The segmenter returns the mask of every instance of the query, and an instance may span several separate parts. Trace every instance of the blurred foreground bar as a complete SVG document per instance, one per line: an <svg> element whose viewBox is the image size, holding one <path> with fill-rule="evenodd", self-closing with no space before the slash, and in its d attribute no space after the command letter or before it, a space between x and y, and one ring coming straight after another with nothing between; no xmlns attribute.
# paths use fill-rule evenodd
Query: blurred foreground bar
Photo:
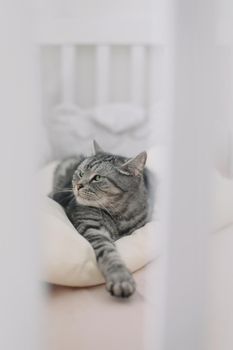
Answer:
<svg viewBox="0 0 233 350"><path fill-rule="evenodd" d="M1 164L0 181L1 185L0 206L1 216L0 227L0 255L1 259L0 268L1 281L0 296L0 349L11 350L31 350L42 349L39 340L39 323L38 319L40 300L40 290L38 280L38 238L37 234L38 226L36 222L34 208L36 188L33 178L36 162L36 126L38 119L38 104L36 90L37 83L35 65L35 55L30 36L32 32L31 20L33 22L32 15L29 11L31 5L26 1L10 1L0 1L0 40L1 44L0 81L0 94L1 98L0 109L1 118L0 133L0 152Z"/></svg>
<svg viewBox="0 0 233 350"><path fill-rule="evenodd" d="M177 0L173 2L174 16L173 52L174 56L174 89L171 98L173 103L172 122L172 131L170 149L170 165L171 171L168 182L169 190L167 200L166 224L166 231L165 262L164 310L162 350L204 350L205 314L207 287L207 278L209 220L211 167L211 156L210 152L212 123L214 115L214 70L215 66L214 43L215 28L214 3L209 0Z"/></svg>

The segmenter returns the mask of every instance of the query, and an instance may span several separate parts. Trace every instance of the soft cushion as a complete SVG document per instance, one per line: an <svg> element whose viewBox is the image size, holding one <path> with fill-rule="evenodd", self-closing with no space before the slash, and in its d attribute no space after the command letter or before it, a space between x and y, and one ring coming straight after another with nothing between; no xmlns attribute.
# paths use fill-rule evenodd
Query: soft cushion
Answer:
<svg viewBox="0 0 233 350"><path fill-rule="evenodd" d="M43 280L51 283L69 286L89 286L103 283L103 278L100 273L97 266L94 252L90 244L76 231L67 217L63 209L59 204L47 197L52 188L52 179L54 169L57 163L51 163L39 172L38 177L41 195L40 206L42 241L43 263ZM137 271L161 253L161 242L159 220L146 225L133 233L132 235L121 238L116 243L117 248L122 258L131 272ZM215 189L213 202L214 206L213 211L212 230L216 230L228 224L233 221L233 181L226 179L216 173L214 176ZM156 149L149 153L148 158L148 165L153 168L157 175L159 183L161 181L164 158L161 150ZM156 245L151 244L151 234L155 239ZM156 159L156 168L153 164L154 159Z"/></svg>
<svg viewBox="0 0 233 350"><path fill-rule="evenodd" d="M98 270L94 252L89 242L76 231L66 216L61 206L51 199L48 198L43 201L42 215L43 215L42 227L43 239L43 261L44 265L43 272L43 279L51 283L69 286L88 286L103 283L103 278ZM158 254L158 245L154 248L151 246L147 247L147 243L150 235L153 231L153 224L149 224L137 231L133 235L122 238L115 243L120 254L130 270L132 272L142 267L154 258Z"/></svg>
<svg viewBox="0 0 233 350"><path fill-rule="evenodd" d="M139 107L132 104L123 103L119 104L114 104L109 104L96 107L93 112L92 119L97 123L104 127L111 132L116 133L121 133L129 130L134 129L139 125L145 122L146 115L145 110Z"/></svg>

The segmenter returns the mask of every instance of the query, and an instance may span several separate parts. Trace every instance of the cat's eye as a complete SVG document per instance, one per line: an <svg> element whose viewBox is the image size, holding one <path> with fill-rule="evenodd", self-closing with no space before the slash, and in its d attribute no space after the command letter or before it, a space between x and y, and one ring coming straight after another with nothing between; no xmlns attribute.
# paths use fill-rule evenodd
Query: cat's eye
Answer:
<svg viewBox="0 0 233 350"><path fill-rule="evenodd" d="M93 181L100 181L103 177L99 175L97 175L93 177Z"/></svg>
<svg viewBox="0 0 233 350"><path fill-rule="evenodd" d="M79 176L80 178L83 177L84 173L81 171L79 171Z"/></svg>

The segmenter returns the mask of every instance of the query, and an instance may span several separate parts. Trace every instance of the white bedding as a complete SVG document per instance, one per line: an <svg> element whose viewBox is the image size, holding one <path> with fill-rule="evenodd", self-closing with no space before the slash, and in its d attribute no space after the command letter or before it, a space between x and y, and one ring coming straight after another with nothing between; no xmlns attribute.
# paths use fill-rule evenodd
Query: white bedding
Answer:
<svg viewBox="0 0 233 350"><path fill-rule="evenodd" d="M47 194L51 191L53 171L57 163L53 163L41 170L38 176L41 187L41 192L42 198L40 205L41 222L43 261L43 279L48 282L61 285L70 286L89 286L103 283L103 279L97 267L94 252L90 244L80 235L76 231L66 216L60 205L47 197ZM147 264L161 252L161 239L160 234L159 221L148 224L144 227L136 231L133 235L122 238L116 242L117 247L120 254L131 272L134 272ZM233 221L233 181L228 180L216 173L214 177L214 183L213 216L212 230L215 231L220 229ZM161 180L162 175L163 161L160 150L156 149L149 152L148 159L148 165L153 167ZM151 235L155 236L156 245L151 244ZM156 159L156 170L153 165L153 159Z"/></svg>

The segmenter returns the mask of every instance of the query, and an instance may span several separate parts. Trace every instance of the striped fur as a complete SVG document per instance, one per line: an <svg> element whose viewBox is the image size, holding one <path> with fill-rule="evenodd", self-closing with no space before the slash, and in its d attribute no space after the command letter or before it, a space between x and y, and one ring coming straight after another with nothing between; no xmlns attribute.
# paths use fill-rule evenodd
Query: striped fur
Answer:
<svg viewBox="0 0 233 350"><path fill-rule="evenodd" d="M97 152L94 156L86 157L80 156L67 159L61 162L55 170L53 191L50 197L62 205L64 208L68 217L80 234L84 236L91 244L95 253L98 265L106 281L106 288L112 295L120 297L129 297L135 290L135 283L133 278L121 259L116 249L114 242L121 237L130 234L135 230L146 224L150 219L152 207L151 199L149 196L149 191L150 177L147 169L144 168L146 157L145 152L132 159L111 154L101 151L98 145Z"/></svg>

